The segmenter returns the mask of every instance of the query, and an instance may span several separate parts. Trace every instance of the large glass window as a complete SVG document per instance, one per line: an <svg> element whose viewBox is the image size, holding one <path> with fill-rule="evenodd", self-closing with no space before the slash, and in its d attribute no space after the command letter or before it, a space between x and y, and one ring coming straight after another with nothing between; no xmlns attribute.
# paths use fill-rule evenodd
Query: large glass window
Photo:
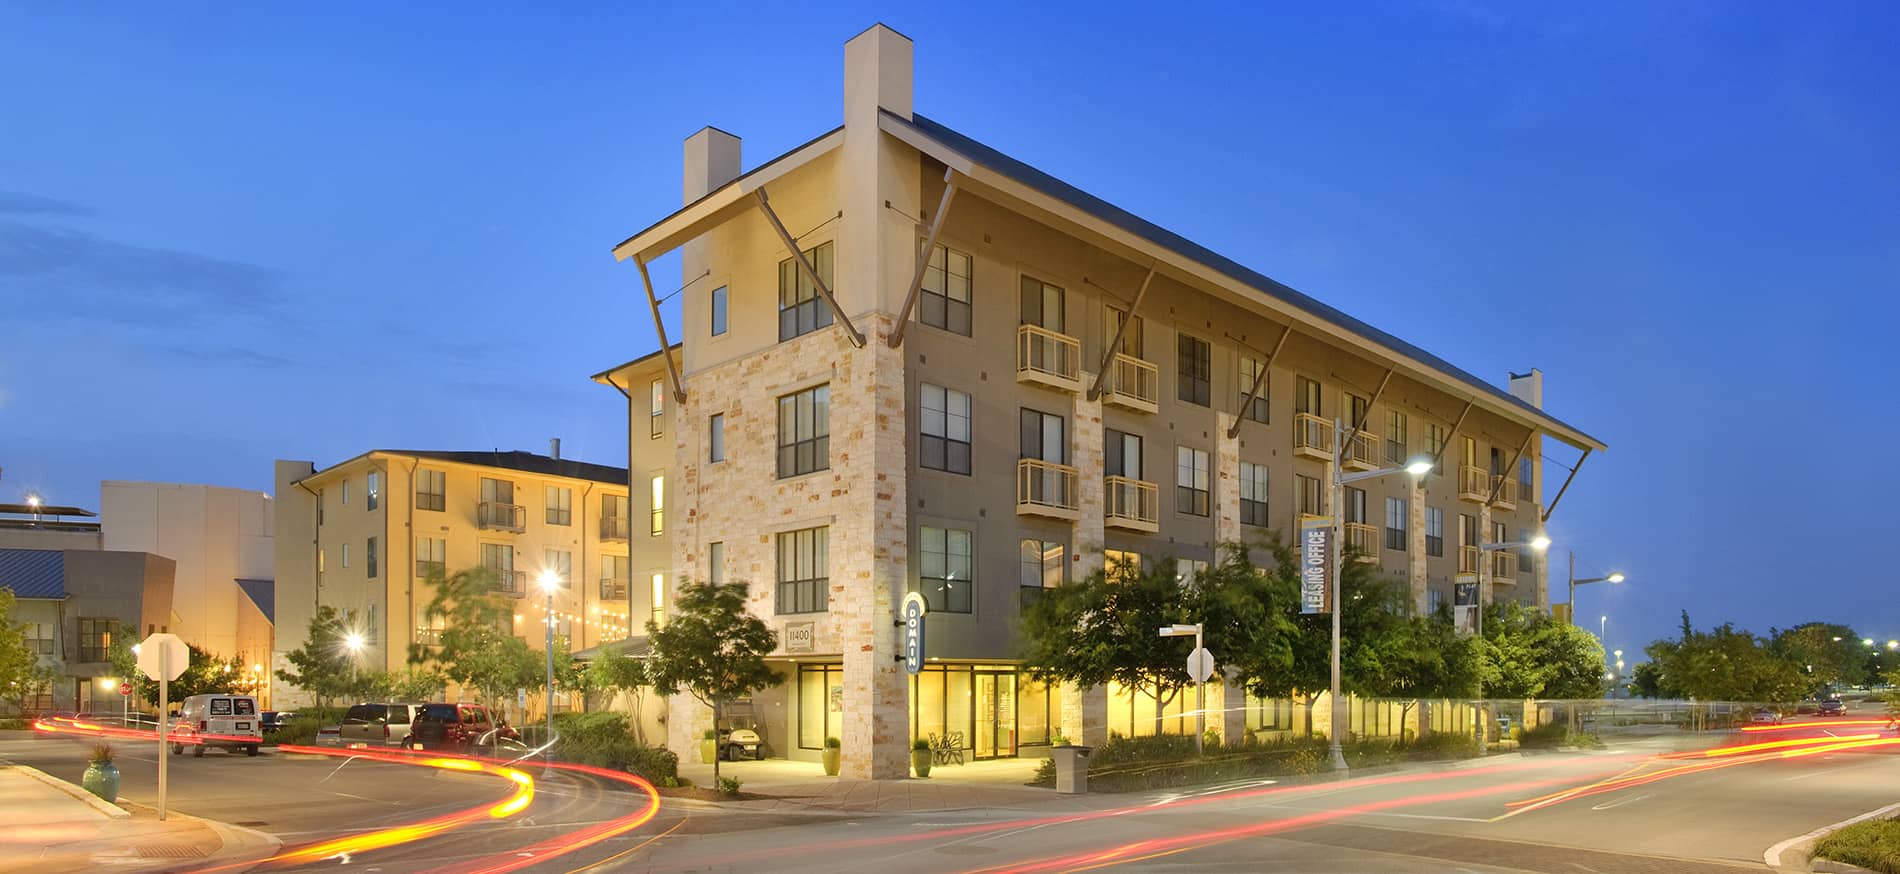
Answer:
<svg viewBox="0 0 1900 874"><path fill-rule="evenodd" d="M1061 703L1059 687L1054 684L1045 684L1032 680L1026 674L1018 673L1017 745L1034 745L1051 743L1052 728L1059 724Z"/></svg>
<svg viewBox="0 0 1900 874"><path fill-rule="evenodd" d="M1122 341L1119 352L1139 360L1145 357L1144 330L1144 320L1136 315L1122 334ZM1104 337L1112 339L1123 322L1130 320L1128 311L1109 305L1105 310Z"/></svg>
<svg viewBox="0 0 1900 874"><path fill-rule="evenodd" d="M1136 480L1143 480L1143 467L1142 436L1109 429L1105 432L1104 472L1105 476L1118 476Z"/></svg>
<svg viewBox="0 0 1900 874"><path fill-rule="evenodd" d="M1534 497L1534 469L1533 460L1530 456L1526 455L1519 460L1519 499L1526 502L1532 501Z"/></svg>
<svg viewBox="0 0 1900 874"><path fill-rule="evenodd" d="M1111 733L1119 733L1126 737L1154 736L1159 728L1161 734L1190 735L1195 731L1196 720L1187 714L1193 709L1193 693L1191 689L1177 691L1158 707L1155 697L1143 691L1132 690L1117 681L1108 684L1108 728ZM1161 718L1157 720L1157 709Z"/></svg>
<svg viewBox="0 0 1900 874"><path fill-rule="evenodd" d="M1401 466L1408 462L1409 423L1406 413L1396 410L1388 410L1385 437L1385 452L1387 464L1393 466Z"/></svg>
<svg viewBox="0 0 1900 874"><path fill-rule="evenodd" d="M1109 548L1104 550L1104 573L1112 579L1140 573L1142 568L1143 560L1141 554L1135 551Z"/></svg>
<svg viewBox="0 0 1900 874"><path fill-rule="evenodd" d="M1178 335L1178 398L1183 401L1203 406L1211 405L1211 345L1206 341L1183 333Z"/></svg>
<svg viewBox="0 0 1900 874"><path fill-rule="evenodd" d="M921 560L919 588L931 612L972 613L972 535L966 530L922 526L920 530L920 544Z"/></svg>
<svg viewBox="0 0 1900 874"><path fill-rule="evenodd" d="M1240 520L1242 524L1263 527L1268 525L1269 498L1268 465L1243 462L1239 463L1240 491Z"/></svg>
<svg viewBox="0 0 1900 874"><path fill-rule="evenodd" d="M833 314L817 291L817 287L793 258L786 258L779 263L779 337L782 342L830 326L833 322ZM804 253L815 271L828 288L833 280L833 243L825 242Z"/></svg>
<svg viewBox="0 0 1900 874"><path fill-rule="evenodd" d="M1019 445L1020 457L1064 464L1067 458L1066 420L1062 416L1043 413L1034 409L1022 408L1019 414Z"/></svg>
<svg viewBox="0 0 1900 874"><path fill-rule="evenodd" d="M1344 513L1344 522L1351 524L1365 524L1367 520L1367 494L1363 489L1348 486L1343 489Z"/></svg>
<svg viewBox="0 0 1900 874"><path fill-rule="evenodd" d="M1316 516L1321 513L1320 490L1320 482L1318 478L1304 475L1295 474L1296 483L1298 511L1301 515Z"/></svg>
<svg viewBox="0 0 1900 874"><path fill-rule="evenodd" d="M1349 393L1345 393L1343 398L1348 416L1344 423L1345 427L1349 429L1356 429L1363 428L1367 423L1367 418L1369 411L1369 402L1366 398Z"/></svg>
<svg viewBox="0 0 1900 874"><path fill-rule="evenodd" d="M446 476L444 471L422 469L416 472L416 509L421 510L444 511L446 504Z"/></svg>
<svg viewBox="0 0 1900 874"><path fill-rule="evenodd" d="M599 597L601 601L624 602L629 598L630 565L628 557L611 554L601 554L600 559L600 582Z"/></svg>
<svg viewBox="0 0 1900 874"><path fill-rule="evenodd" d="M839 736L843 709L843 673L840 665L800 665L798 675L798 746L804 749L822 749L826 738Z"/></svg>
<svg viewBox="0 0 1900 874"><path fill-rule="evenodd" d="M1065 578L1065 544L1024 538L1020 543L1020 586L1027 588L1051 588L1061 585Z"/></svg>
<svg viewBox="0 0 1900 874"><path fill-rule="evenodd" d="M1056 333L1065 333L1065 290L1026 275L1021 278L1020 305L1022 324L1034 325Z"/></svg>
<svg viewBox="0 0 1900 874"><path fill-rule="evenodd" d="M780 614L819 612L828 610L828 527L818 527L780 533L777 537L777 585L775 611Z"/></svg>
<svg viewBox="0 0 1900 874"><path fill-rule="evenodd" d="M1427 450L1431 455L1435 463L1432 473L1437 474L1442 472L1442 457L1448 441L1449 434L1446 428L1436 423L1428 423L1427 430L1428 443Z"/></svg>
<svg viewBox="0 0 1900 874"><path fill-rule="evenodd" d="M727 333L728 323L728 287L720 286L712 291L710 297L710 334L715 337Z"/></svg>
<svg viewBox="0 0 1900 874"><path fill-rule="evenodd" d="M782 478L829 469L829 387L828 383L780 397L778 401L778 476Z"/></svg>
<svg viewBox="0 0 1900 874"><path fill-rule="evenodd" d="M1296 378L1295 412L1324 417L1322 387L1318 381L1302 376Z"/></svg>
<svg viewBox="0 0 1900 874"><path fill-rule="evenodd" d="M660 536L664 533L665 487L665 479L663 474L656 472L650 476L650 536Z"/></svg>
<svg viewBox="0 0 1900 874"><path fill-rule="evenodd" d="M1242 355L1239 359L1238 390L1241 404L1240 413L1241 417L1265 424L1270 421L1269 384L1259 378L1265 367L1265 361L1250 356ZM1249 400L1246 394L1252 390L1257 380L1261 381L1259 391Z"/></svg>
<svg viewBox="0 0 1900 874"><path fill-rule="evenodd" d="M105 662L109 660L112 635L116 632L117 620L110 618L83 618L78 619L79 649L79 662Z"/></svg>
<svg viewBox="0 0 1900 874"><path fill-rule="evenodd" d="M559 584L563 589L572 589L573 564L571 551L548 549L544 551L544 571L551 572L558 578Z"/></svg>
<svg viewBox="0 0 1900 874"><path fill-rule="evenodd" d="M925 383L920 385L921 406L920 427L921 436L920 463L924 468L968 475L971 471L971 399L968 393Z"/></svg>
<svg viewBox="0 0 1900 874"><path fill-rule="evenodd" d="M1249 695L1246 698L1246 728L1250 731L1290 731L1293 726L1294 704L1293 700L1281 698L1270 699Z"/></svg>
<svg viewBox="0 0 1900 874"><path fill-rule="evenodd" d="M1386 549L1403 551L1407 549L1408 515L1408 505L1403 498L1388 496L1386 500L1386 514L1385 545Z"/></svg>
<svg viewBox="0 0 1900 874"><path fill-rule="evenodd" d="M549 485L545 487L546 522L551 525L568 526L572 524L572 489Z"/></svg>
<svg viewBox="0 0 1900 874"><path fill-rule="evenodd" d="M919 319L928 325L966 336L972 333L972 298L973 258L968 254L938 244L933 250L921 286L922 296L919 302Z"/></svg>
<svg viewBox="0 0 1900 874"><path fill-rule="evenodd" d="M1428 556L1439 557L1444 556L1444 517L1442 508L1426 507L1426 548Z"/></svg>
<svg viewBox="0 0 1900 874"><path fill-rule="evenodd" d="M1177 446L1177 511L1184 514L1206 516L1210 514L1210 490L1209 453L1203 450Z"/></svg>

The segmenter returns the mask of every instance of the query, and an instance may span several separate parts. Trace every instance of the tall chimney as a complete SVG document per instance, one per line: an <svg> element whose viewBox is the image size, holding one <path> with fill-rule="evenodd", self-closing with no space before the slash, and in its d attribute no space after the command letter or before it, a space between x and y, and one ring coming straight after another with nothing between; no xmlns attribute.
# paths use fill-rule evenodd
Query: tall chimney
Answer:
<svg viewBox="0 0 1900 874"><path fill-rule="evenodd" d="M913 81L913 45L910 39L879 22L850 40L845 45L844 114L847 130L854 124L868 123L869 133L876 134L876 113L880 107L908 121L912 118Z"/></svg>
<svg viewBox="0 0 1900 874"><path fill-rule="evenodd" d="M1543 403L1543 376L1540 369L1533 368L1526 374L1509 373L1509 390L1512 395L1541 410Z"/></svg>
<svg viewBox="0 0 1900 874"><path fill-rule="evenodd" d="M737 178L740 174L741 156L741 139L733 134L708 126L695 133L686 139L684 148L683 205L690 204Z"/></svg>
<svg viewBox="0 0 1900 874"><path fill-rule="evenodd" d="M558 461L561 457L561 439L557 437L550 439L550 454L553 459Z"/></svg>

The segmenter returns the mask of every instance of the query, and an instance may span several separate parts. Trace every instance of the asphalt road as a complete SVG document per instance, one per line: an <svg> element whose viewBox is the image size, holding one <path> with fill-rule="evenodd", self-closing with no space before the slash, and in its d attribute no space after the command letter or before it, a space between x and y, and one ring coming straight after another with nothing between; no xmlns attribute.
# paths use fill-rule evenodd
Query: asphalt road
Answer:
<svg viewBox="0 0 1900 874"><path fill-rule="evenodd" d="M352 861L379 871L482 870L519 865L530 871L815 871L827 874L1119 870L1159 871L1414 872L1683 872L1693 874L1763 869L1762 851L1784 839L1900 800L1900 747L1783 757L1663 758L1673 738L1598 752L1499 756L1452 766L1358 775L1348 781L1299 785L1261 784L1181 796L1094 796L1094 814L967 810L919 814L765 816L670 804L641 828L544 861L547 844L628 815L646 799L593 776L534 770L536 801L516 817L480 820L446 834L363 853ZM212 752L202 759L172 758L172 804L178 810L271 832L291 846L396 826L500 801L512 788L498 778L371 762L268 754L255 758ZM76 781L84 767L84 743L66 739L0 740L0 756ZM141 805L155 803L155 753L120 746L125 798ZM1737 735L1710 743L1756 742L1783 735Z"/></svg>

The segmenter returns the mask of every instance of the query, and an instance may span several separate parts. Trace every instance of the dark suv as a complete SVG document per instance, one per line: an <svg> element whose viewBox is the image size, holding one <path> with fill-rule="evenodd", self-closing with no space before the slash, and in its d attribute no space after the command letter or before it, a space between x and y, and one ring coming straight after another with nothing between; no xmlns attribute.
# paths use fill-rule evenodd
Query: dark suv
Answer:
<svg viewBox="0 0 1900 874"><path fill-rule="evenodd" d="M410 731L403 744L410 749L463 751L494 748L497 738L516 738L514 730L495 724L485 706L472 704L421 704L414 716Z"/></svg>

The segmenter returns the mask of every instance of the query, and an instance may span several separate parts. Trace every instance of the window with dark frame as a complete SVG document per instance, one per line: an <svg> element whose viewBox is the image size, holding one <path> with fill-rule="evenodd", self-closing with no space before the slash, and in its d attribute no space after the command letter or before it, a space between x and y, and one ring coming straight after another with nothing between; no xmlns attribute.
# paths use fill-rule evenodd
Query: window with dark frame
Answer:
<svg viewBox="0 0 1900 874"><path fill-rule="evenodd" d="M1239 359L1238 395L1242 406L1239 411L1241 417L1264 424L1270 423L1269 382L1261 381L1259 392L1249 400L1248 395L1265 366L1265 362L1250 356L1242 355Z"/></svg>
<svg viewBox="0 0 1900 874"><path fill-rule="evenodd" d="M1343 522L1350 524L1366 524L1367 518L1367 494L1363 489L1347 486L1343 490Z"/></svg>
<svg viewBox="0 0 1900 874"><path fill-rule="evenodd" d="M1063 543L1024 538L1020 543L1020 586L1026 588L1055 588L1065 581L1066 563L1065 559L1066 547Z"/></svg>
<svg viewBox="0 0 1900 874"><path fill-rule="evenodd" d="M1145 359L1144 322L1141 317L1135 316L1122 333L1122 342L1118 352L1137 359ZM1112 340L1117 330L1121 329L1122 323L1130 318L1127 311L1111 305L1106 307L1105 340Z"/></svg>
<svg viewBox="0 0 1900 874"><path fill-rule="evenodd" d="M709 416L708 431L708 459L711 464L725 461L724 430L723 426L725 418L723 413L716 413Z"/></svg>
<svg viewBox="0 0 1900 874"><path fill-rule="evenodd" d="M570 526L572 522L572 489L560 487L550 485L544 488L545 520L547 524L561 526Z"/></svg>
<svg viewBox="0 0 1900 874"><path fill-rule="evenodd" d="M1369 402L1366 398L1349 393L1344 393L1344 398L1347 417L1342 424L1347 429L1356 429L1362 427L1366 423L1369 407Z"/></svg>
<svg viewBox="0 0 1900 874"><path fill-rule="evenodd" d="M1323 393L1321 384L1316 380L1301 376L1296 378L1295 411L1298 413L1324 417L1323 406Z"/></svg>
<svg viewBox="0 0 1900 874"><path fill-rule="evenodd" d="M117 620L113 618L89 618L83 617L78 620L79 648L79 662L105 662L110 660L110 651L112 635L117 631Z"/></svg>
<svg viewBox="0 0 1900 874"><path fill-rule="evenodd" d="M375 471L370 471L367 476L367 481L365 507L366 511L375 511L379 506L381 495L381 489L382 473Z"/></svg>
<svg viewBox="0 0 1900 874"><path fill-rule="evenodd" d="M1296 473L1296 489L1299 513L1304 516L1320 516L1320 482L1318 478Z"/></svg>
<svg viewBox="0 0 1900 874"><path fill-rule="evenodd" d="M1130 434L1107 428L1105 432L1104 451L1104 475L1124 477L1135 480L1144 480L1143 438L1139 435Z"/></svg>
<svg viewBox="0 0 1900 874"><path fill-rule="evenodd" d="M779 479L829 469L829 384L824 384L778 398L778 451L777 468Z"/></svg>
<svg viewBox="0 0 1900 874"><path fill-rule="evenodd" d="M1244 462L1239 463L1240 511L1240 520L1242 524L1260 527L1268 526L1269 501L1268 465Z"/></svg>
<svg viewBox="0 0 1900 874"><path fill-rule="evenodd" d="M710 336L719 336L726 333L728 324L728 287L720 286L712 291L710 297Z"/></svg>
<svg viewBox="0 0 1900 874"><path fill-rule="evenodd" d="M657 378L650 381L649 402L649 435L651 439L656 439L662 436L663 432L665 394L663 381Z"/></svg>
<svg viewBox="0 0 1900 874"><path fill-rule="evenodd" d="M444 471L423 469L416 472L416 510L444 511L446 506L446 476Z"/></svg>
<svg viewBox="0 0 1900 874"><path fill-rule="evenodd" d="M1021 458L1034 459L1066 465L1068 448L1066 433L1066 421L1064 417L1022 407L1019 412L1019 449Z"/></svg>
<svg viewBox="0 0 1900 874"><path fill-rule="evenodd" d="M1182 401L1203 406L1211 406L1211 347L1208 342L1182 332L1178 337L1178 398Z"/></svg>
<svg viewBox="0 0 1900 874"><path fill-rule="evenodd" d="M929 469L967 475L971 474L971 396L964 392L925 383L920 385L921 412L920 419L920 466Z"/></svg>
<svg viewBox="0 0 1900 874"><path fill-rule="evenodd" d="M426 579L446 575L446 538L419 536L416 540L416 574Z"/></svg>
<svg viewBox="0 0 1900 874"><path fill-rule="evenodd" d="M558 579L560 586L565 589L573 589L573 555L571 551L565 550L545 549L543 569L553 573Z"/></svg>
<svg viewBox="0 0 1900 874"><path fill-rule="evenodd" d="M379 577L379 562L378 539L374 537L368 537L366 543L366 578L373 579Z"/></svg>
<svg viewBox="0 0 1900 874"><path fill-rule="evenodd" d="M783 342L830 326L833 322L833 313L817 290L817 286L797 263L796 259L789 257L779 262L779 340ZM833 282L833 243L828 241L803 252L827 287Z"/></svg>
<svg viewBox="0 0 1900 874"><path fill-rule="evenodd" d="M1432 473L1437 474L1442 473L1442 458L1449 438L1449 434L1446 428L1436 423L1428 423L1428 449L1435 463Z"/></svg>
<svg viewBox="0 0 1900 874"><path fill-rule="evenodd" d="M1020 318L1022 324L1034 325L1055 333L1065 333L1066 319L1065 289L1023 274L1020 285Z"/></svg>
<svg viewBox="0 0 1900 874"><path fill-rule="evenodd" d="M1385 548L1389 550L1403 551L1407 550L1408 514L1409 509L1407 503L1403 498L1388 496L1386 500L1386 509Z"/></svg>
<svg viewBox="0 0 1900 874"><path fill-rule="evenodd" d="M1210 510L1209 453L1203 450L1186 447L1177 447L1177 512L1190 515L1209 516Z"/></svg>
<svg viewBox="0 0 1900 874"><path fill-rule="evenodd" d="M1527 454L1519 460L1519 499L1528 503L1534 499L1534 468L1532 458Z"/></svg>
<svg viewBox="0 0 1900 874"><path fill-rule="evenodd" d="M919 303L919 319L925 324L967 337L972 335L972 307L973 259L969 254L938 244L932 251L924 274Z"/></svg>
<svg viewBox="0 0 1900 874"><path fill-rule="evenodd" d="M970 531L929 526L920 526L920 556L919 591L924 596L928 609L933 612L972 613L972 536Z"/></svg>
<svg viewBox="0 0 1900 874"><path fill-rule="evenodd" d="M1402 466L1408 462L1409 423L1407 414L1398 410L1388 410L1385 437L1385 452L1387 464L1391 466Z"/></svg>
<svg viewBox="0 0 1900 874"><path fill-rule="evenodd" d="M1426 550L1428 555L1432 557L1444 557L1444 518L1442 509L1434 507L1426 507Z"/></svg>
<svg viewBox="0 0 1900 874"><path fill-rule="evenodd" d="M664 473L656 472L650 476L650 536L661 536L664 532L665 489Z"/></svg>
<svg viewBox="0 0 1900 874"><path fill-rule="evenodd" d="M828 608L828 527L816 527L777 534L777 555L775 613L782 614L825 612Z"/></svg>

